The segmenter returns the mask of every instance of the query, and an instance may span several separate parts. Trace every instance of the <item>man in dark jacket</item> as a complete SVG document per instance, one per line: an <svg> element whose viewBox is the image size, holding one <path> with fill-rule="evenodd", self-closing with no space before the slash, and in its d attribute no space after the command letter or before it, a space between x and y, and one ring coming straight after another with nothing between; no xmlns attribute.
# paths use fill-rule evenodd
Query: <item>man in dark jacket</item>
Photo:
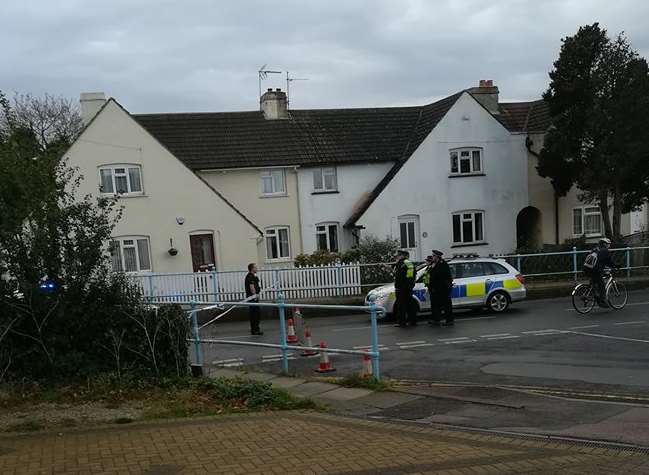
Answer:
<svg viewBox="0 0 649 475"><path fill-rule="evenodd" d="M442 310L446 319L445 326L454 326L454 319L452 311L452 302L451 295L453 283L450 268L448 264L443 258L443 252L434 249L432 256L428 256L427 260L429 264L424 277L424 281L428 289L431 305L431 324L440 326Z"/></svg>
<svg viewBox="0 0 649 475"><path fill-rule="evenodd" d="M608 238L603 238L599 240L598 247L593 251L597 253L597 258L595 266L591 274L591 284L595 290L596 299L600 307L606 308L609 306L606 300L604 281L603 278L605 269L608 268L612 269L618 267L612 260L609 250L611 242Z"/></svg>
<svg viewBox="0 0 649 475"><path fill-rule="evenodd" d="M400 250L398 253L394 276L395 280L395 294L396 298L393 309L394 314L400 327L405 327L408 321L412 326L416 326L416 310L413 304L413 298L412 294L415 284L416 273L414 264L408 259L409 255L408 251Z"/></svg>
<svg viewBox="0 0 649 475"><path fill-rule="evenodd" d="M257 267L255 263L250 263L248 266L248 273L245 278L244 283L247 300L253 303L259 303L260 281L257 275ZM250 306L249 311L250 327L251 335L264 335L260 328L260 307L254 306Z"/></svg>

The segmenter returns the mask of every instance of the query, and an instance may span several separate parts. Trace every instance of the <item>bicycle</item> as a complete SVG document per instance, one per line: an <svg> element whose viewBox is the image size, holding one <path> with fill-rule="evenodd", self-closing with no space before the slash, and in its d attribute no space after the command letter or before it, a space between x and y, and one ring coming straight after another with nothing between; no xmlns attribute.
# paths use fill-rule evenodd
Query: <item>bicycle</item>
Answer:
<svg viewBox="0 0 649 475"><path fill-rule="evenodd" d="M619 310L626 306L628 299L628 293L625 285L614 278L612 270L607 268L604 271L605 287L605 300L612 309ZM577 312L584 314L588 313L594 308L596 301L594 289L590 283L580 283L573 289L572 296L572 300L573 306Z"/></svg>

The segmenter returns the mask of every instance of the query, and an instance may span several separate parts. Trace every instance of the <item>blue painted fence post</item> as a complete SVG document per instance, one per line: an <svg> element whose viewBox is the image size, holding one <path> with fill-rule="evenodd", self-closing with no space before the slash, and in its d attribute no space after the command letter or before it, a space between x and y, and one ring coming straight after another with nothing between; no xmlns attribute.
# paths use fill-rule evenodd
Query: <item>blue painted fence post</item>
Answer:
<svg viewBox="0 0 649 475"><path fill-rule="evenodd" d="M285 309L283 293L280 291L278 296L280 328L280 341L282 357L282 370L286 375L288 372L288 357L287 340L285 318Z"/></svg>
<svg viewBox="0 0 649 475"><path fill-rule="evenodd" d="M380 380L380 361L378 341L377 307L374 300L374 296L370 296L370 301L371 329L371 342L373 355L372 356L372 366L373 376L377 381Z"/></svg>
<svg viewBox="0 0 649 475"><path fill-rule="evenodd" d="M626 249L626 262L627 274L627 278L630 278L631 276L631 265L630 252L631 250L628 246Z"/></svg>
<svg viewBox="0 0 649 475"><path fill-rule="evenodd" d="M193 300L190 305L191 305L191 315L193 331L194 342L195 352L195 362L194 366L198 368L196 371L200 374L202 374L203 359L201 350L200 337L197 316L196 304Z"/></svg>
<svg viewBox="0 0 649 475"><path fill-rule="evenodd" d="M573 266L573 274L574 280L576 283L577 279L577 275L578 273L577 266L577 248L573 246L572 250Z"/></svg>

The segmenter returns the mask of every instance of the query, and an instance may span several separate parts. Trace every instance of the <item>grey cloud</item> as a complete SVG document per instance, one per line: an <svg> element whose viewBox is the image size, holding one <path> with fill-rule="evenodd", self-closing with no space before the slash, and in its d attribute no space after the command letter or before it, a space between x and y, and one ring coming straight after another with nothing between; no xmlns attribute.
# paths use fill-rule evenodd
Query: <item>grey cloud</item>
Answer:
<svg viewBox="0 0 649 475"><path fill-rule="evenodd" d="M558 53L561 37L574 33L579 25L600 21L613 34L624 30L635 48L649 56L649 35L642 21L649 17L649 4L640 0L596 1L459 1L281 1L157 1L147 0L28 2L21 0L4 0L0 5L0 17L7 19L0 33L4 65L0 71L0 90L60 94L76 98L81 90L102 90L115 97L132 112L207 110L249 110L257 107L257 67L265 64L310 80L293 83L292 104L299 108L375 106L422 103L473 85L481 78L492 78L499 85L503 99L537 98L547 86L547 73ZM264 83L264 87L286 87L283 77L274 76Z"/></svg>

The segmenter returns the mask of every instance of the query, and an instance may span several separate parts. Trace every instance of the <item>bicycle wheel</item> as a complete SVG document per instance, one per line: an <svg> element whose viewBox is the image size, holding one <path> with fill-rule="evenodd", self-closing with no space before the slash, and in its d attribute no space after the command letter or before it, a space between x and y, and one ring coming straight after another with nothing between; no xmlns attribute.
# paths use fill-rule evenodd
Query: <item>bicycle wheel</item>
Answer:
<svg viewBox="0 0 649 475"><path fill-rule="evenodd" d="M628 299L628 295L626 287L623 283L613 280L607 287L606 293L606 297L608 302L611 307L617 310L622 309L626 304Z"/></svg>
<svg viewBox="0 0 649 475"><path fill-rule="evenodd" d="M572 300L573 306L578 313L585 314L589 312L593 309L595 303L595 299L592 290L591 286L588 284L580 284L576 286L572 293Z"/></svg>

